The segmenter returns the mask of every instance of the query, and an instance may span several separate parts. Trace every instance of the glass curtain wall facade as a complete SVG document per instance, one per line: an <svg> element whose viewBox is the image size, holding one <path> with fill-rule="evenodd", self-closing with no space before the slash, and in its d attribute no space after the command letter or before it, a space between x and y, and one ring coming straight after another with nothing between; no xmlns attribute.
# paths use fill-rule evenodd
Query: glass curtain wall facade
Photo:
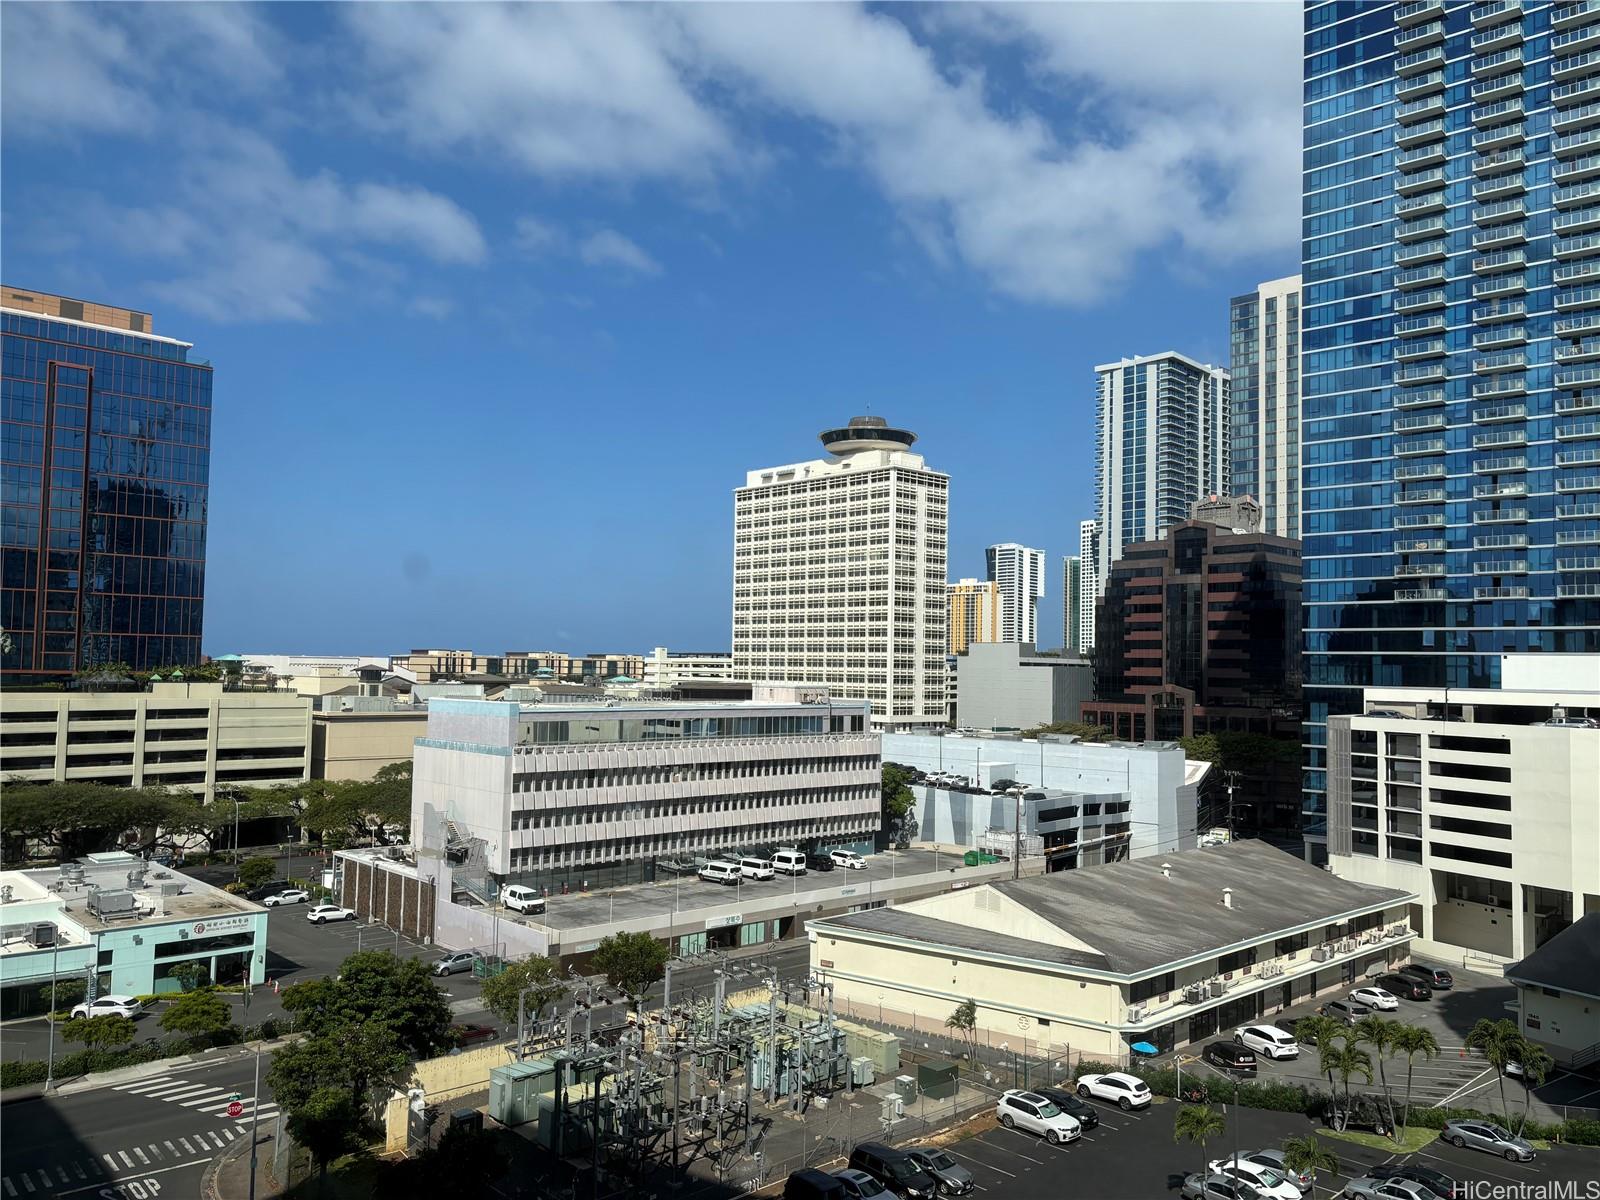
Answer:
<svg viewBox="0 0 1600 1200"><path fill-rule="evenodd" d="M1261 284L1256 291L1230 300L1231 437L1229 490L1233 496L1252 497L1261 504L1261 529L1273 535L1295 538L1300 536L1300 442L1299 335L1300 279L1296 276Z"/></svg>
<svg viewBox="0 0 1600 1200"><path fill-rule="evenodd" d="M3 495L0 578L0 681L13 685L59 679L86 668L119 662L141 670L196 663L201 653L212 388L211 365L189 359L187 343L7 307L0 314L3 422L0 455Z"/></svg>
<svg viewBox="0 0 1600 1200"><path fill-rule="evenodd" d="M1495 687L1502 652L1594 652L1600 648L1600 6L1592 2L1446 4L1433 0L1395 4L1311 3L1305 9L1302 476L1306 614L1307 759L1303 802L1309 854L1325 855L1326 717L1359 710L1364 685Z"/></svg>

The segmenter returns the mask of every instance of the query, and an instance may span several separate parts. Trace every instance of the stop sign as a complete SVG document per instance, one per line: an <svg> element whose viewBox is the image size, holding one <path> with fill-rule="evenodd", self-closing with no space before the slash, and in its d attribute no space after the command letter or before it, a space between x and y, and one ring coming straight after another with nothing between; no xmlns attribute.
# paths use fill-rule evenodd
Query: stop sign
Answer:
<svg viewBox="0 0 1600 1200"><path fill-rule="evenodd" d="M229 1103L226 1112L228 1117L233 1118L240 1117L243 1113L243 1104L236 1100Z"/></svg>

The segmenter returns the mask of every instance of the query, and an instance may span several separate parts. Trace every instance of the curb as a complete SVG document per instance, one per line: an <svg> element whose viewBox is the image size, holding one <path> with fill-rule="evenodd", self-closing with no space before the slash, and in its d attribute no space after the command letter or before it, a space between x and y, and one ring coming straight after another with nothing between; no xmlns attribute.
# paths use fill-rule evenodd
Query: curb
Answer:
<svg viewBox="0 0 1600 1200"><path fill-rule="evenodd" d="M235 1160L245 1157L251 1146L248 1138L235 1142L209 1163L202 1178L201 1193L204 1200L237 1200L237 1197L225 1197L220 1190L218 1182L224 1168L232 1164Z"/></svg>
<svg viewBox="0 0 1600 1200"><path fill-rule="evenodd" d="M293 1034L275 1040L240 1044L194 1055L181 1055L82 1076L66 1082L57 1081L54 1091L46 1093L43 1084L32 1084L7 1090L0 1098L0 1105L55 1096L71 1096L150 1078L188 1067L203 1066L207 1067L252 1057L259 1051L269 1053L294 1041Z"/></svg>

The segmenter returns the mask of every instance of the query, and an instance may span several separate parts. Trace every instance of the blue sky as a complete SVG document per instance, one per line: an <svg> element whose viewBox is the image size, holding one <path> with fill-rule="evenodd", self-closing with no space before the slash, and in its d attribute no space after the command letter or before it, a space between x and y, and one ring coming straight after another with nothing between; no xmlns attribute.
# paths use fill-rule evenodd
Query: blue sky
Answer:
<svg viewBox="0 0 1600 1200"><path fill-rule="evenodd" d="M729 638L732 494L748 469L818 456L817 431L866 409L917 430L928 464L952 474L951 576L981 575L986 544L1019 540L1051 554L1044 643L1060 642L1060 560L1092 511L1094 364L1168 348L1225 363L1228 297L1297 269L1299 9L1294 3L1102 3L1015 6L591 5L7 5L3 36L5 281L153 311L156 331L188 340L217 365L205 650L388 653L423 645L569 649L726 648Z"/></svg>

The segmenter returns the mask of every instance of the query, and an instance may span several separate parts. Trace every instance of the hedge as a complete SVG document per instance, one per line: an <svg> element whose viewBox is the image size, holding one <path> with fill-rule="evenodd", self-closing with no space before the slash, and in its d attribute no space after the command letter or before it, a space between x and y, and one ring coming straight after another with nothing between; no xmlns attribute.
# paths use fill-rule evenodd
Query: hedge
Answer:
<svg viewBox="0 0 1600 1200"><path fill-rule="evenodd" d="M231 1025L215 1034L154 1039L111 1050L87 1049L59 1055L55 1059L54 1078L64 1079L156 1061L175 1056L198 1054L215 1048L239 1044L245 1037L245 1031L238 1025ZM44 1082L47 1076L47 1064L40 1060L0 1062L0 1089ZM261 1037L269 1039L278 1035L279 1024L269 1019L251 1031Z"/></svg>

